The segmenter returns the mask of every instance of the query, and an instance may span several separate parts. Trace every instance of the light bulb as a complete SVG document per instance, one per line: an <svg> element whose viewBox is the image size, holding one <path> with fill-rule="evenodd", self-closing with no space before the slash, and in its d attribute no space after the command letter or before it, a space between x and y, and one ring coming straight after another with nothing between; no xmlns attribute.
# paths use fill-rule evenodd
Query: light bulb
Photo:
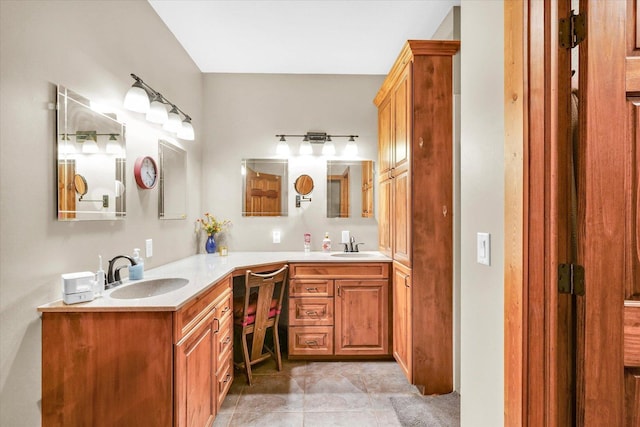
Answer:
<svg viewBox="0 0 640 427"><path fill-rule="evenodd" d="M350 140L347 143L344 154L348 157L353 157L357 156L358 152L358 150L357 146L355 142Z"/></svg>
<svg viewBox="0 0 640 427"><path fill-rule="evenodd" d="M163 128L164 130L175 133L179 131L182 125L182 120L180 116L176 106L172 106L172 107L168 114L168 120L164 123Z"/></svg>
<svg viewBox="0 0 640 427"><path fill-rule="evenodd" d="M163 124L168 120L168 114L165 105L161 102L160 97L156 96L152 102L151 101L150 107L146 115L146 119L152 123Z"/></svg>
<svg viewBox="0 0 640 427"><path fill-rule="evenodd" d="M328 140L324 145L322 150L322 154L326 156L334 156L336 152L335 146L334 143L330 140Z"/></svg>
<svg viewBox="0 0 640 427"><path fill-rule="evenodd" d="M312 147L309 141L302 141L300 145L299 151L300 155L310 155L314 152L313 151Z"/></svg>
<svg viewBox="0 0 640 427"><path fill-rule="evenodd" d="M178 138L186 140L193 140L195 139L195 135L193 126L191 123L191 119L187 116L182 122L181 128L178 130L177 135Z"/></svg>
<svg viewBox="0 0 640 427"><path fill-rule="evenodd" d="M281 138L278 143L276 149L276 154L280 156L287 156L289 153L289 147L285 139Z"/></svg>
<svg viewBox="0 0 640 427"><path fill-rule="evenodd" d="M146 113L149 111L150 105L148 94L139 81L136 81L128 91L125 97L124 102L124 107L129 110L136 112L142 113Z"/></svg>

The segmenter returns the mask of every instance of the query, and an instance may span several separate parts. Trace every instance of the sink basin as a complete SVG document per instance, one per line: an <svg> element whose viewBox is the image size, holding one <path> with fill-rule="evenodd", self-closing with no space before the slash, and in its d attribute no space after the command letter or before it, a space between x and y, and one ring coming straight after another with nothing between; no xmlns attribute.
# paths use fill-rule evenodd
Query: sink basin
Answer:
<svg viewBox="0 0 640 427"><path fill-rule="evenodd" d="M176 290L185 286L189 283L189 280L182 278L160 278L158 279L153 279L132 283L117 289L111 292L110 297L116 299L130 299L145 298L157 296Z"/></svg>
<svg viewBox="0 0 640 427"><path fill-rule="evenodd" d="M334 257L347 258L367 258L372 257L375 255L373 254L361 252L342 252L340 253L333 253L330 255Z"/></svg>

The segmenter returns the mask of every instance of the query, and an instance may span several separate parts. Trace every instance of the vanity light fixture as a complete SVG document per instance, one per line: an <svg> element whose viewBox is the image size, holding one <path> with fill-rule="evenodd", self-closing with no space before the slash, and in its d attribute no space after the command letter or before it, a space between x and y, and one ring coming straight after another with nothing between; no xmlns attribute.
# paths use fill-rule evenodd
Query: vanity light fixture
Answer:
<svg viewBox="0 0 640 427"><path fill-rule="evenodd" d="M160 93L152 88L140 78L134 74L130 75L135 81L127 93L124 100L124 106L127 110L146 114L146 118L151 122L163 125L163 129L176 133L178 138L186 140L195 140L195 134L193 126L191 122L191 117L184 112ZM171 107L167 113L167 106Z"/></svg>
<svg viewBox="0 0 640 427"><path fill-rule="evenodd" d="M286 155L288 152L288 146L286 142L286 137L302 138L299 149L300 155L309 155L313 153L312 144L323 144L322 154L326 156L334 156L336 152L335 144L331 138L349 138L345 150L344 155L353 157L357 155L357 146L354 139L358 137L358 135L330 135L325 132L307 132L307 134L301 135L277 134L276 136L279 140L276 150L278 155Z"/></svg>
<svg viewBox="0 0 640 427"><path fill-rule="evenodd" d="M106 153L120 155L122 151L120 143L118 142L116 134L111 134L109 135L109 139L107 142L106 149Z"/></svg>

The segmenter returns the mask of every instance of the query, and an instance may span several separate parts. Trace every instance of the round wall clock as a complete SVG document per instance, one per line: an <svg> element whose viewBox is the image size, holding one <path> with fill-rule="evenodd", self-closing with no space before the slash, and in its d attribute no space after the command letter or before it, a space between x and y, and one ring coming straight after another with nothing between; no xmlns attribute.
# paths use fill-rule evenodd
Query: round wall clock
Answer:
<svg viewBox="0 0 640 427"><path fill-rule="evenodd" d="M137 159L134 165L134 174L136 182L139 188L144 189L151 189L156 186L158 179L158 168L156 163L152 157L144 156Z"/></svg>

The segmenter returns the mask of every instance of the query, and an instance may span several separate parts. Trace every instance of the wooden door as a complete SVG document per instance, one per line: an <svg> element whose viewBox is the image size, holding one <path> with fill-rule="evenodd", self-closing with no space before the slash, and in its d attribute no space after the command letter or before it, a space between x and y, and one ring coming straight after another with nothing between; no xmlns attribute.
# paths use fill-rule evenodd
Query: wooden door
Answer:
<svg viewBox="0 0 640 427"><path fill-rule="evenodd" d="M72 160L60 160L58 163L58 169L57 173L58 179L58 219L74 219L76 216L76 192L74 184L75 170L75 160L71 159Z"/></svg>
<svg viewBox="0 0 640 427"><path fill-rule="evenodd" d="M215 417L217 408L216 392L218 387L215 373L216 349L216 334L214 329L213 312L185 339L175 347L175 359L176 367L175 390L177 426L210 426Z"/></svg>
<svg viewBox="0 0 640 427"><path fill-rule="evenodd" d="M374 188L373 165L373 161L362 161L362 205L361 216L364 218L373 218L374 214L373 203L374 203L373 192Z"/></svg>
<svg viewBox="0 0 640 427"><path fill-rule="evenodd" d="M373 355L377 354L384 355L389 353L389 336L388 332L389 316L389 295L388 280L335 280L335 303L335 355L356 355L360 354Z"/></svg>
<svg viewBox="0 0 640 427"><path fill-rule="evenodd" d="M392 168L402 170L409 167L411 129L412 117L411 76L411 61L405 68L396 87L392 93L393 113L392 121L393 125L392 147L393 157Z"/></svg>
<svg viewBox="0 0 640 427"><path fill-rule="evenodd" d="M391 97L388 97L386 101L379 107L378 116L378 168L380 175L380 179L384 178L386 173L390 171L392 167L393 158L392 149L392 136L393 132L392 123L392 108Z"/></svg>
<svg viewBox="0 0 640 427"><path fill-rule="evenodd" d="M409 267L411 266L411 243L412 239L411 206L412 199L409 169L404 169L392 178L392 191L391 206L393 210L393 227L391 231L393 259Z"/></svg>
<svg viewBox="0 0 640 427"><path fill-rule="evenodd" d="M246 180L247 184L245 206L245 216L281 216L281 186L282 178L280 175L257 172L247 167Z"/></svg>
<svg viewBox="0 0 640 427"><path fill-rule="evenodd" d="M410 382L413 382L412 367L412 323L411 318L412 314L411 293L411 270L399 263L393 262L393 269L392 283L393 291L393 308L392 313L393 335L393 356Z"/></svg>
<svg viewBox="0 0 640 427"><path fill-rule="evenodd" d="M505 425L548 426L625 426L623 358L623 300L625 283L630 280L630 223L632 199L632 145L626 127L630 121L632 108L626 104L625 81L625 14L637 11L630 1L581 0L579 10L585 17L586 39L579 46L578 87L578 132L574 152L570 131L570 79L567 75L570 51L559 46L559 18L569 16L571 6L570 1L542 2L529 0L521 2L505 2L505 64L506 182L523 182L525 186L510 185L506 188L505 309ZM564 262L584 267L585 296L558 294L559 268ZM575 175L575 215L571 213L572 171ZM576 226L573 240L570 231L573 220Z"/></svg>

